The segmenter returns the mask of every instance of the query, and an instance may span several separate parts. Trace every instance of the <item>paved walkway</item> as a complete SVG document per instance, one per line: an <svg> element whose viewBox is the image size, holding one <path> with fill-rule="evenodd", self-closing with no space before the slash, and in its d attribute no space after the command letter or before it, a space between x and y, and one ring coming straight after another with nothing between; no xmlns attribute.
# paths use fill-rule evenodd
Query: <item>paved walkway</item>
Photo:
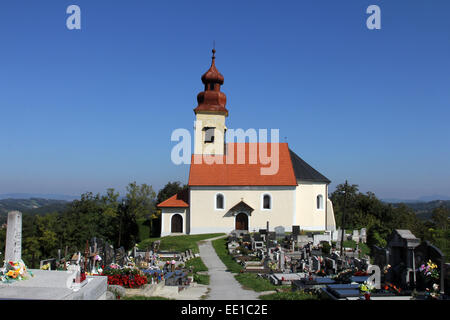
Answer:
<svg viewBox="0 0 450 320"><path fill-rule="evenodd" d="M226 271L226 267L217 255L210 241L213 240L224 237L224 236L219 237L199 242L199 249L201 258L207 267L210 278L210 291L208 296L208 300L258 300L258 296L263 293L258 293L251 290L247 290L243 289L238 281L234 278L234 274Z"/></svg>

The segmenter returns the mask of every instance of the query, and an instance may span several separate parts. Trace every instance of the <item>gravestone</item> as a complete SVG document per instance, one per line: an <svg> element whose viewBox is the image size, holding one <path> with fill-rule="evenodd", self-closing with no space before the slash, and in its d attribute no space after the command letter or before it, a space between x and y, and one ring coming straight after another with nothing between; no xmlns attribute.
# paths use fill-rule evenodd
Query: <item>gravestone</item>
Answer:
<svg viewBox="0 0 450 320"><path fill-rule="evenodd" d="M320 270L320 263L319 259L315 256L313 256L312 259L312 269L313 271L317 271Z"/></svg>
<svg viewBox="0 0 450 320"><path fill-rule="evenodd" d="M120 248L116 250L115 256L115 260L116 264L121 265L119 266L124 266L126 263L126 253L124 248L122 247L120 247Z"/></svg>
<svg viewBox="0 0 450 320"><path fill-rule="evenodd" d="M331 244L331 238L330 234L316 234L314 235L313 236L313 245L316 246L320 244L320 243L324 241L325 242L329 242L327 243Z"/></svg>
<svg viewBox="0 0 450 320"><path fill-rule="evenodd" d="M259 234L263 235L267 234L267 230L265 229L259 229Z"/></svg>
<svg viewBox="0 0 450 320"><path fill-rule="evenodd" d="M113 246L107 243L106 242L105 247L104 262L105 266L107 266L114 262L114 250Z"/></svg>
<svg viewBox="0 0 450 320"><path fill-rule="evenodd" d="M326 257L323 259L325 260L325 264L327 271L329 271L333 274L335 274L337 270L336 261L333 259Z"/></svg>
<svg viewBox="0 0 450 320"><path fill-rule="evenodd" d="M285 228L282 226L278 226L274 228L276 235L277 236L284 236L285 234Z"/></svg>
<svg viewBox="0 0 450 320"><path fill-rule="evenodd" d="M418 270L422 264L427 264L428 260L430 260L437 265L440 275L440 280L439 287L442 294L445 290L445 278L446 280L445 271L445 257L442 251L437 247L433 245L428 241L424 241L418 246L414 250L415 255L413 261L414 259L414 264L416 269ZM421 278L418 284L423 287L423 277L418 277Z"/></svg>
<svg viewBox="0 0 450 320"><path fill-rule="evenodd" d="M357 230L353 230L352 236L352 240L358 243L359 241L359 231Z"/></svg>
<svg viewBox="0 0 450 320"><path fill-rule="evenodd" d="M388 250L384 248L379 247L375 245L374 244L372 251L373 252L374 264L379 266L382 268L383 268L389 264L389 257L390 255Z"/></svg>
<svg viewBox="0 0 450 320"><path fill-rule="evenodd" d="M283 250L280 251L279 262L279 266L280 270L284 271L285 269L285 254Z"/></svg>
<svg viewBox="0 0 450 320"><path fill-rule="evenodd" d="M270 240L274 240L272 241L276 240L276 233L274 232L270 232L269 230L268 235L268 239Z"/></svg>
<svg viewBox="0 0 450 320"><path fill-rule="evenodd" d="M360 240L362 243L366 243L367 241L367 233L366 228L362 228L360 231Z"/></svg>
<svg viewBox="0 0 450 320"><path fill-rule="evenodd" d="M261 235L262 234L257 233L253 235L253 240L256 241L263 241L263 239Z"/></svg>
<svg viewBox="0 0 450 320"><path fill-rule="evenodd" d="M21 253L22 231L22 213L18 211L12 211L8 213L7 228L6 242L5 255L5 262L12 261L17 261L21 259Z"/></svg>
<svg viewBox="0 0 450 320"><path fill-rule="evenodd" d="M294 226L296 225L292 226L292 235L295 236L300 235L300 226Z"/></svg>

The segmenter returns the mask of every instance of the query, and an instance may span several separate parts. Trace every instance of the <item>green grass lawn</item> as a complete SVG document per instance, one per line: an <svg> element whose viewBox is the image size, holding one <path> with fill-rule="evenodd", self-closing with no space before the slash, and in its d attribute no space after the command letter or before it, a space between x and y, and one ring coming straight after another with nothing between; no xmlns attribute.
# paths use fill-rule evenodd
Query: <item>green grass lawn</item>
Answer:
<svg viewBox="0 0 450 320"><path fill-rule="evenodd" d="M210 277L209 275L197 274L199 272L203 272L208 271L208 269L205 265L200 257L197 257L186 261L185 265L187 268L191 268L192 266L193 270L194 282L198 283L199 284L209 285L210 281Z"/></svg>
<svg viewBox="0 0 450 320"><path fill-rule="evenodd" d="M195 282L199 284L208 285L210 284L210 276L208 275L198 274L194 273L194 282Z"/></svg>
<svg viewBox="0 0 450 320"><path fill-rule="evenodd" d="M187 261L186 260L185 266L188 268L193 268L194 273L199 272L208 271L208 269L205 265L200 257L195 257L197 258L193 258Z"/></svg>
<svg viewBox="0 0 450 320"><path fill-rule="evenodd" d="M214 240L213 239L212 244L216 252L216 253L227 268L227 270L232 272L234 273L238 273L244 268L234 260L233 260L232 256L228 254L228 251L226 246L227 242L227 238L223 238L221 239Z"/></svg>
<svg viewBox="0 0 450 320"><path fill-rule="evenodd" d="M215 233L211 234L189 235L169 236L159 238L149 238L142 241L137 245L140 250L146 250L148 246L150 246L153 241L159 240L161 241L160 246L160 250L169 251L174 251L183 252L190 249L195 253L199 253L197 242L203 240L220 236L225 234L223 233Z"/></svg>
<svg viewBox="0 0 450 320"><path fill-rule="evenodd" d="M259 292L265 291L274 290L278 288L282 288L284 286L278 286L274 285L268 280L257 276L257 274L251 273L240 273L236 275L235 276L236 280L242 285L244 289L250 289Z"/></svg>
<svg viewBox="0 0 450 320"><path fill-rule="evenodd" d="M265 295L261 295L260 294L259 299L264 300L317 300L321 299L318 296L311 293L306 293L302 291L296 291L294 292L281 292Z"/></svg>

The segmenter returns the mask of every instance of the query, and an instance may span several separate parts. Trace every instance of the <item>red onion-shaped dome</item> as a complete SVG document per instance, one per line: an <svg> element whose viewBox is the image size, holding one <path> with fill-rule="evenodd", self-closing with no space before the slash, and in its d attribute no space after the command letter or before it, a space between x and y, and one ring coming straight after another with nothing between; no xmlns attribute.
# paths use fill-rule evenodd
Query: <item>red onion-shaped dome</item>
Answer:
<svg viewBox="0 0 450 320"><path fill-rule="evenodd" d="M228 111L225 107L226 103L226 95L220 91L221 84L222 86L224 82L224 77L217 69L215 65L215 52L214 48L212 51L213 53L211 66L209 69L201 78L202 81L205 86L205 90L199 93L197 97L198 105L193 111L197 114L198 112L213 113L220 113L224 114L228 117Z"/></svg>

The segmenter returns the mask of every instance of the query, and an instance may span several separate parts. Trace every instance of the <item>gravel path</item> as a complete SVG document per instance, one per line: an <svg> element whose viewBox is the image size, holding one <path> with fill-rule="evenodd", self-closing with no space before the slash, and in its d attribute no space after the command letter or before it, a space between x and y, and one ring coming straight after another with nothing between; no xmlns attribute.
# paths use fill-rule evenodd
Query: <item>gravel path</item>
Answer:
<svg viewBox="0 0 450 320"><path fill-rule="evenodd" d="M258 300L258 296L263 293L258 293L251 290L247 290L243 289L232 273L226 271L226 267L217 255L210 241L223 237L223 236L199 242L199 247L200 255L203 261L208 268L208 272L210 276L210 291L208 296L208 300Z"/></svg>

